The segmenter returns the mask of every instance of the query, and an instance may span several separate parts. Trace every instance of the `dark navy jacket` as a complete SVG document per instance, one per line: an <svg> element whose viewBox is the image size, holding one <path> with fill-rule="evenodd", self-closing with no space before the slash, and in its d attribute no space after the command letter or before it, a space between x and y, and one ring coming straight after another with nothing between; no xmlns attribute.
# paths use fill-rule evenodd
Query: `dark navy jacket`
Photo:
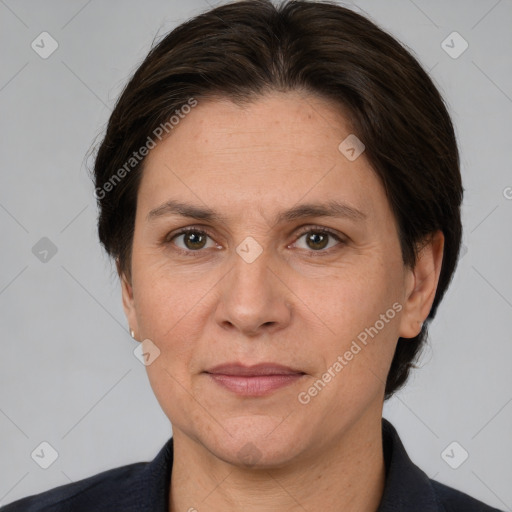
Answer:
<svg viewBox="0 0 512 512"><path fill-rule="evenodd" d="M172 436L152 462L147 463L141 462L109 470L79 481L61 486L42 493L24 498L1 508L1 512L168 512L169 494L169 486L173 460L173 441ZM410 460L400 439L397 432L390 422L383 418L383 440L386 471L386 480L384 492L378 512L501 512L487 505L463 493L431 479Z"/></svg>

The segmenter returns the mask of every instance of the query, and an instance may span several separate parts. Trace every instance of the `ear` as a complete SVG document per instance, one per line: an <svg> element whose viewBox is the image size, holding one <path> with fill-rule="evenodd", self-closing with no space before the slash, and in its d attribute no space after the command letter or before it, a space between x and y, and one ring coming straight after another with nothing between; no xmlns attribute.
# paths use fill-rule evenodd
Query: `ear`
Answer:
<svg viewBox="0 0 512 512"><path fill-rule="evenodd" d="M120 264L118 259L116 259L116 265L121 287L123 308L128 322L129 328L134 331L134 337L137 341L139 331L135 306L133 293L133 289L130 276L127 276L125 272L121 269Z"/></svg>
<svg viewBox="0 0 512 512"><path fill-rule="evenodd" d="M406 289L403 312L400 323L399 336L405 338L412 338L416 336L420 333L422 324L427 317L431 309L435 296L439 279L442 264L444 247L444 234L440 231L436 231L425 240L420 251L419 251L417 260L413 269L407 269L407 274L405 279Z"/></svg>

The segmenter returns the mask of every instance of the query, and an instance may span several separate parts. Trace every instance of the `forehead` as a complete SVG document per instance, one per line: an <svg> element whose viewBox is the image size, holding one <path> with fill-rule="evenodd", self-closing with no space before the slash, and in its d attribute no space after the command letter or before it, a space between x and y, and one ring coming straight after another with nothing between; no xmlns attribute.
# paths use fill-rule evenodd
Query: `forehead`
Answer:
<svg viewBox="0 0 512 512"><path fill-rule="evenodd" d="M265 209L280 205L291 206L302 200L306 202L336 200L344 201L368 214L377 207L386 207L387 202L380 182L363 153L352 162L339 149L340 143L352 134L352 129L342 109L327 100L297 92L268 94L242 107L226 99L198 100L198 105L176 125L171 134L154 148L146 158L139 194L142 206L149 210L172 197L186 197L193 201L246 212L250 205Z"/></svg>

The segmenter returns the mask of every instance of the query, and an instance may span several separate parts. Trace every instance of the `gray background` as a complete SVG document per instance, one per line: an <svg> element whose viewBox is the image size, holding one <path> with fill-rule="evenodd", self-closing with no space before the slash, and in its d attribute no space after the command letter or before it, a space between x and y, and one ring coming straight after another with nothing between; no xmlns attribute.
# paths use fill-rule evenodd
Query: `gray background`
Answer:
<svg viewBox="0 0 512 512"><path fill-rule="evenodd" d="M171 434L171 427L153 395L143 365L132 355L136 344L128 334L117 279L96 238L93 188L87 174L84 157L94 139L100 135L122 86L149 50L153 38L208 7L204 1L26 1L0 0L0 33L3 65L0 72L1 150L0 224L2 231L0 290L2 354L0 363L0 504L121 465L152 458ZM368 16L407 45L431 74L448 101L460 142L465 193L463 216L465 254L431 331L430 342L409 385L385 406L385 416L395 424L413 461L429 475L504 510L512 510L512 379L511 374L512 262L512 146L511 142L512 86L512 2L508 0L451 1L363 0L348 5ZM48 31L60 46L48 59L42 59L30 46L42 31ZM60 456L44 471L30 456L43 440L49 442ZM455 60L446 53L440 43L455 30L470 44L467 50ZM440 453L455 440L469 453L469 458L455 470L446 463ZM58 252L43 263L31 250L42 237L50 238ZM463 453L456 447L451 460ZM460 41L448 44L460 49Z"/></svg>

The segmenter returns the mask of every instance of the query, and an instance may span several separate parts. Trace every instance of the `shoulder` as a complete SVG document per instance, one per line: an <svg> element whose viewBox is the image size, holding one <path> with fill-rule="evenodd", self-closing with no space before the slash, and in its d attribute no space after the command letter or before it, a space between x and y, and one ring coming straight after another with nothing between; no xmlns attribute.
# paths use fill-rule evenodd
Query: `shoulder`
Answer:
<svg viewBox="0 0 512 512"><path fill-rule="evenodd" d="M384 456L386 467L386 482L382 499L378 512L408 512L412 510L426 512L501 512L500 510L492 507L460 491L429 478L418 466L414 464L408 455L397 431L389 421L383 418L383 440Z"/></svg>
<svg viewBox="0 0 512 512"><path fill-rule="evenodd" d="M83 512L92 510L96 512L118 510L131 511L136 503L140 489L141 482L140 477L148 463L140 462L105 471L73 483L63 485L41 493L26 497L0 508L0 512Z"/></svg>
<svg viewBox="0 0 512 512"><path fill-rule="evenodd" d="M113 512L119 511L128 512L162 512L167 510L167 506L169 494L169 486L173 460L173 439L171 436L152 461L148 462L139 462L111 469L73 483L63 485L41 493L24 498L1 508L0 512Z"/></svg>
<svg viewBox="0 0 512 512"><path fill-rule="evenodd" d="M434 480L431 480L432 487L440 504L445 512L501 512L500 510L492 507L460 491Z"/></svg>

